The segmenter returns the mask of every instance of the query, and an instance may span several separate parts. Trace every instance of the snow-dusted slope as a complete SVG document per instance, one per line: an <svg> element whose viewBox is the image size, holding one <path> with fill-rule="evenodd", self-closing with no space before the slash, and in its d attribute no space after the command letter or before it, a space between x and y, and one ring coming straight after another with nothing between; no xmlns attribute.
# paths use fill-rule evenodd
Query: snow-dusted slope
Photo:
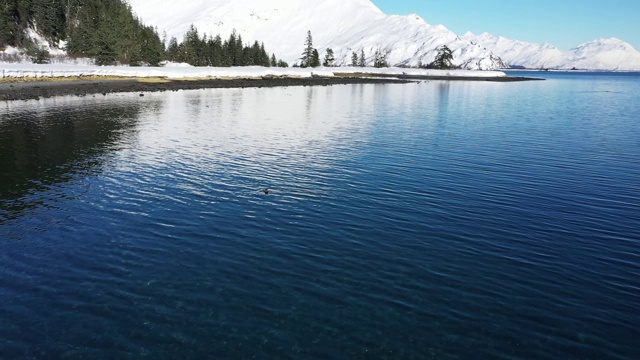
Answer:
<svg viewBox="0 0 640 360"><path fill-rule="evenodd" d="M576 48L570 50L570 56L571 62L564 66L566 68L593 69L630 70L640 71L640 52L635 49L629 44L621 40L614 38L608 39L600 39L587 43L583 44Z"/></svg>
<svg viewBox="0 0 640 360"><path fill-rule="evenodd" d="M478 35L468 33L461 37L463 39L491 50L508 64L514 66L523 66L527 68L578 69L609 70L623 70L640 71L640 53L629 44L621 40L615 38L595 40L581 45L564 53L550 44L538 44L504 38L485 33Z"/></svg>
<svg viewBox="0 0 640 360"><path fill-rule="evenodd" d="M129 0L134 11L146 23L158 27L160 32L166 31L168 37L176 36L180 41L192 23L202 33L213 35L220 34L224 39L235 29L243 38L244 42L263 41L267 49L292 64L301 57L307 30L311 30L315 46L323 55L327 47L333 48L339 64L349 64L352 52L359 52L363 49L370 63L376 50L386 53L388 62L393 65L417 65L419 61L426 63L433 61L438 47L446 44L453 50L454 62L468 69L495 69L504 67L504 63L490 51L481 46L462 39L441 25L435 26L429 24L417 15L401 16L383 14L370 0L192 0L176 5L176 0Z"/></svg>
<svg viewBox="0 0 640 360"><path fill-rule="evenodd" d="M548 44L538 44L508 39L501 36L496 36L486 33L475 35L469 32L461 38L476 44L491 49L509 65L515 65L524 66L528 68L542 68L551 67L547 64L561 64L566 62L565 55L558 49Z"/></svg>
<svg viewBox="0 0 640 360"><path fill-rule="evenodd" d="M225 39L234 29L243 36L244 42L263 41L267 49L292 64L298 61L303 49L307 30L311 30L315 45L322 57L327 47L334 49L339 64L349 64L352 52L364 49L370 64L376 49L386 53L388 62L393 65L416 65L420 62L429 63L434 59L437 47L447 44L453 51L454 63L468 69L495 69L516 65L533 68L625 70L640 70L640 53L630 45L618 39L600 39L580 46L565 53L551 45L530 43L486 34L476 35L468 33L460 37L441 25L431 25L417 15L401 16L384 14L369 0L194 0L181 2L179 6L175 0L128 0L137 14L145 23L156 26L170 37L175 36L180 42L192 23L202 33L213 35L219 34Z"/></svg>

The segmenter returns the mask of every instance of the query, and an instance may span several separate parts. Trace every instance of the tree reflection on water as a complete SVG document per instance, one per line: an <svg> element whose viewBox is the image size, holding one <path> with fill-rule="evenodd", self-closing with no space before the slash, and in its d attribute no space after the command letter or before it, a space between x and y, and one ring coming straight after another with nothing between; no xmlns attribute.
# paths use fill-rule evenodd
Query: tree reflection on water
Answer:
<svg viewBox="0 0 640 360"><path fill-rule="evenodd" d="M63 182L98 171L105 160L107 154L116 150L123 137L134 135L138 116L140 112L140 104L135 102L109 102L94 104L83 104L79 106L74 100L60 106L52 106L48 104L7 110L0 112L0 198L0 222L16 217L26 209L38 206L39 201L32 194L49 189Z"/></svg>

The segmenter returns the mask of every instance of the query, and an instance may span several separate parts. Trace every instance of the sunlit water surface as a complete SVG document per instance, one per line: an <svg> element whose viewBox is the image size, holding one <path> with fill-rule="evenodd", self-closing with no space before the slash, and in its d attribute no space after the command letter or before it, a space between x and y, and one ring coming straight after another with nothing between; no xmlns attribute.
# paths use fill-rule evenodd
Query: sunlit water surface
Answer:
<svg viewBox="0 0 640 360"><path fill-rule="evenodd" d="M292 359L640 359L640 76L636 74L543 74L548 81L519 83L425 82L418 84L208 90L53 99L0 104L0 359L232 359L255 358Z"/></svg>

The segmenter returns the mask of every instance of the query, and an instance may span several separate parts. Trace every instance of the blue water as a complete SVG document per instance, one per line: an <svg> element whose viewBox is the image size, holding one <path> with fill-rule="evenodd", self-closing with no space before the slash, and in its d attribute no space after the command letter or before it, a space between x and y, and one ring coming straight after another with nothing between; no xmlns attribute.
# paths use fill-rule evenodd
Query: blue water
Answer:
<svg viewBox="0 0 640 360"><path fill-rule="evenodd" d="M640 359L640 74L514 73L548 78L537 83L429 82L416 84L209 90L62 98L0 104L0 359Z"/></svg>

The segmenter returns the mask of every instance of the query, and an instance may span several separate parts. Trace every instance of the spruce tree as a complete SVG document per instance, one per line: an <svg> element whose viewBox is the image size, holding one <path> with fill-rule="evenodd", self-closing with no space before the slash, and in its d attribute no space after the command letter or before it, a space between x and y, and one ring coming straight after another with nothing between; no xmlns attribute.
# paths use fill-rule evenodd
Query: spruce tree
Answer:
<svg viewBox="0 0 640 360"><path fill-rule="evenodd" d="M378 68L387 67L388 67L388 65L386 59L386 54L382 54L384 53L379 49L377 49L374 56L374 67Z"/></svg>
<svg viewBox="0 0 640 360"><path fill-rule="evenodd" d="M453 62L453 55L451 49L444 45L439 48L436 56L434 62L432 62L430 67L437 69L450 69L454 68Z"/></svg>
<svg viewBox="0 0 640 360"><path fill-rule="evenodd" d="M139 40L140 50L140 58L142 62L154 66L159 66L164 58L164 46L158 35L157 31L151 27L143 27Z"/></svg>
<svg viewBox="0 0 640 360"><path fill-rule="evenodd" d="M15 22L16 12L15 3L12 1L4 1L0 3L0 48L4 49L5 45L16 45L16 38L14 34L18 27Z"/></svg>
<svg viewBox="0 0 640 360"><path fill-rule="evenodd" d="M363 49L361 49L361 52L359 57L357 66L361 67L365 67L366 66L366 62L365 53Z"/></svg>
<svg viewBox="0 0 640 360"><path fill-rule="evenodd" d="M308 30L307 35L305 42L305 49L303 53L302 54L300 67L305 68L311 66L312 66L314 53L313 42L312 36L310 30Z"/></svg>
<svg viewBox="0 0 640 360"><path fill-rule="evenodd" d="M325 57L323 62L323 66L327 67L331 67L335 65L334 64L335 59L333 50L331 48L327 48Z"/></svg>
<svg viewBox="0 0 640 360"><path fill-rule="evenodd" d="M62 1L56 0L31 0L29 8L29 22L37 25L37 30L55 43L66 38L66 30L64 4Z"/></svg>
<svg viewBox="0 0 640 360"><path fill-rule="evenodd" d="M224 58L223 49L223 44L220 35L216 35L216 36L212 41L210 45L212 49L211 48L212 57L210 61L211 66L218 67L223 66L223 56Z"/></svg>
<svg viewBox="0 0 640 360"><path fill-rule="evenodd" d="M245 66L244 61L244 46L243 42L242 37L239 33L236 39L235 50L235 54L233 55L234 61L233 67L234 66Z"/></svg>
<svg viewBox="0 0 640 360"><path fill-rule="evenodd" d="M223 66L234 66L234 58L236 51L235 49L236 45L236 33L235 28L225 42L223 46Z"/></svg>
<svg viewBox="0 0 640 360"><path fill-rule="evenodd" d="M320 59L319 52L314 47L312 54L311 68L312 67L319 67L320 65Z"/></svg>
<svg viewBox="0 0 640 360"><path fill-rule="evenodd" d="M259 58L259 65L265 67L270 67L271 65L270 59L268 54L265 49L264 43L260 43Z"/></svg>
<svg viewBox="0 0 640 360"><path fill-rule="evenodd" d="M108 39L108 34L104 33L106 32L105 28L100 28L96 35L96 41L93 47L89 54L96 59L96 65L115 65L118 57L118 53L114 48L114 43Z"/></svg>
<svg viewBox="0 0 640 360"><path fill-rule="evenodd" d="M351 62L351 66L353 67L357 67L358 65L358 54L357 56L356 52L352 52Z"/></svg>
<svg viewBox="0 0 640 360"><path fill-rule="evenodd" d="M166 52L166 58L170 61L175 62L179 62L178 57L179 59L179 47L177 39L173 36L169 41Z"/></svg>
<svg viewBox="0 0 640 360"><path fill-rule="evenodd" d="M159 37L156 29L144 26L139 19L135 18L128 3L121 0L67 0L62 3L66 7L57 18L62 22L62 26L55 21L57 31L66 33L67 50L70 55L96 58L98 64L139 64L143 63L158 64L164 56L164 46ZM43 33L46 38L55 40L55 33Z"/></svg>
<svg viewBox="0 0 640 360"><path fill-rule="evenodd" d="M194 66L199 66L198 61L199 59L198 54L200 39L198 31L193 24L192 24L187 32L185 33L183 42L182 61L190 64Z"/></svg>

